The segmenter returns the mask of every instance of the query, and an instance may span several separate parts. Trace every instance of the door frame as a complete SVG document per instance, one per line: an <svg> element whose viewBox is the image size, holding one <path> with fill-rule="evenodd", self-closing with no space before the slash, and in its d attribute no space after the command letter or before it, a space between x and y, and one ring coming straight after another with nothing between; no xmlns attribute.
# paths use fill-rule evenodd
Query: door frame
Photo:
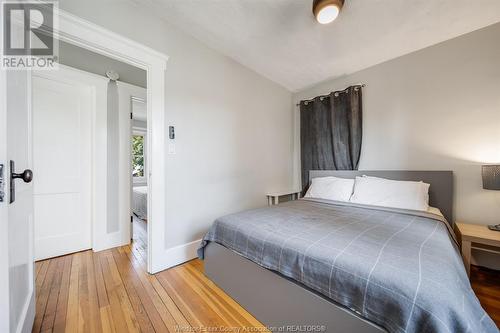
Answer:
<svg viewBox="0 0 500 333"><path fill-rule="evenodd" d="M60 40L146 70L147 74L147 119L149 125L147 131L147 143L151 154L149 155L148 178L149 189L148 198L149 203L148 222L147 271L153 274L169 267L169 261L164 258L167 254L166 245L166 230L167 226L166 205L166 154L167 150L166 135L165 73L168 56L155 50L59 9L58 11L59 27L55 33Z"/></svg>
<svg viewBox="0 0 500 333"><path fill-rule="evenodd" d="M148 144L148 129L147 118L146 121L146 129L134 127L132 113L133 115L133 103L138 102L143 103L147 105L147 99L136 96L130 96L130 105L131 121L129 130L128 143L130 148L129 153L129 157L130 162L129 166L130 184L130 191L129 195L131 223L130 228L130 238L133 239L133 220L134 216L133 207L133 191L134 185L142 182L143 181L135 183L133 175L133 169L132 142L132 137L136 134L134 133L139 133L144 136L146 140L144 143L145 147L144 156L145 178L147 190L148 193L150 192L150 184L148 180L147 173L149 165L150 148ZM147 218L149 223L150 213L151 199L149 195L148 195L146 204L147 208Z"/></svg>
<svg viewBox="0 0 500 333"><path fill-rule="evenodd" d="M4 161L3 169L4 185L4 202L0 203L0 227L0 263L8 263L8 224L3 222L8 220L8 203L9 183L7 180L8 175L7 164L7 147L6 143L7 139L7 118L6 73L4 70L0 70L0 154L0 161ZM0 265L0 331L7 332L10 330L9 323L10 322L9 315L9 265Z"/></svg>

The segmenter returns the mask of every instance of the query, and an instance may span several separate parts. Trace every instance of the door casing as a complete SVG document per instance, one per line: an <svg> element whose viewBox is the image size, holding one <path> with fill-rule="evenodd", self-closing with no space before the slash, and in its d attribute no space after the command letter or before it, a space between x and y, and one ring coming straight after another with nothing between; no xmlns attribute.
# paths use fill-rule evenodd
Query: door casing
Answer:
<svg viewBox="0 0 500 333"><path fill-rule="evenodd" d="M167 218L166 171L167 137L166 132L168 115L166 107L165 94L165 74L168 56L162 53L68 13L59 9L58 15L59 21L59 27L56 32L60 40L112 58L143 69L147 71L147 114L148 130L147 141L149 161L148 180L149 187L148 200L148 225L147 269L149 273L155 273L181 263L186 260L181 256L174 255L175 248L170 250L166 240L166 236L170 221Z"/></svg>

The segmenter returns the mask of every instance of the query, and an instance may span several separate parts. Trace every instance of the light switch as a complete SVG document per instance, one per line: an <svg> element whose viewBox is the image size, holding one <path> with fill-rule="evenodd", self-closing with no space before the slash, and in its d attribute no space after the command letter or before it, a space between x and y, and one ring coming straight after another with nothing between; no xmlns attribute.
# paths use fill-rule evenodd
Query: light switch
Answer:
<svg viewBox="0 0 500 333"><path fill-rule="evenodd" d="M176 154L176 148L175 144L169 144L168 147L168 154Z"/></svg>

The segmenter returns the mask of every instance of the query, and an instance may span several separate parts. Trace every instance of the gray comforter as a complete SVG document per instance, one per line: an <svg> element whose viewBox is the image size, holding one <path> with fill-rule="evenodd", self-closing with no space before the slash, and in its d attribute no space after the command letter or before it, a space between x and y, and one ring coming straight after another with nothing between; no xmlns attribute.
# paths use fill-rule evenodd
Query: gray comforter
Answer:
<svg viewBox="0 0 500 333"><path fill-rule="evenodd" d="M482 308L471 287L458 250L445 220L441 216L410 211L392 210L340 203L304 199L271 207L247 211L222 217L216 220L204 238L198 254L203 259L203 248L210 242L216 242L260 265L289 277L339 303L391 332L498 332L496 325Z"/></svg>

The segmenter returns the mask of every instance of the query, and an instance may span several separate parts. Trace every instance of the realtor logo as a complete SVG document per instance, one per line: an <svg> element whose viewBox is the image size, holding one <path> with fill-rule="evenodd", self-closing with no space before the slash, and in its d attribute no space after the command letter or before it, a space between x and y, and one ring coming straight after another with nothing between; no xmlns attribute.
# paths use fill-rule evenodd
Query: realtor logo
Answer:
<svg viewBox="0 0 500 333"><path fill-rule="evenodd" d="M3 27L2 56L1 67L5 69L27 69L31 68L42 69L53 69L57 66L58 41L55 37L57 18L57 3L52 1L50 2L31 1L11 2L2 2L2 23Z"/></svg>

